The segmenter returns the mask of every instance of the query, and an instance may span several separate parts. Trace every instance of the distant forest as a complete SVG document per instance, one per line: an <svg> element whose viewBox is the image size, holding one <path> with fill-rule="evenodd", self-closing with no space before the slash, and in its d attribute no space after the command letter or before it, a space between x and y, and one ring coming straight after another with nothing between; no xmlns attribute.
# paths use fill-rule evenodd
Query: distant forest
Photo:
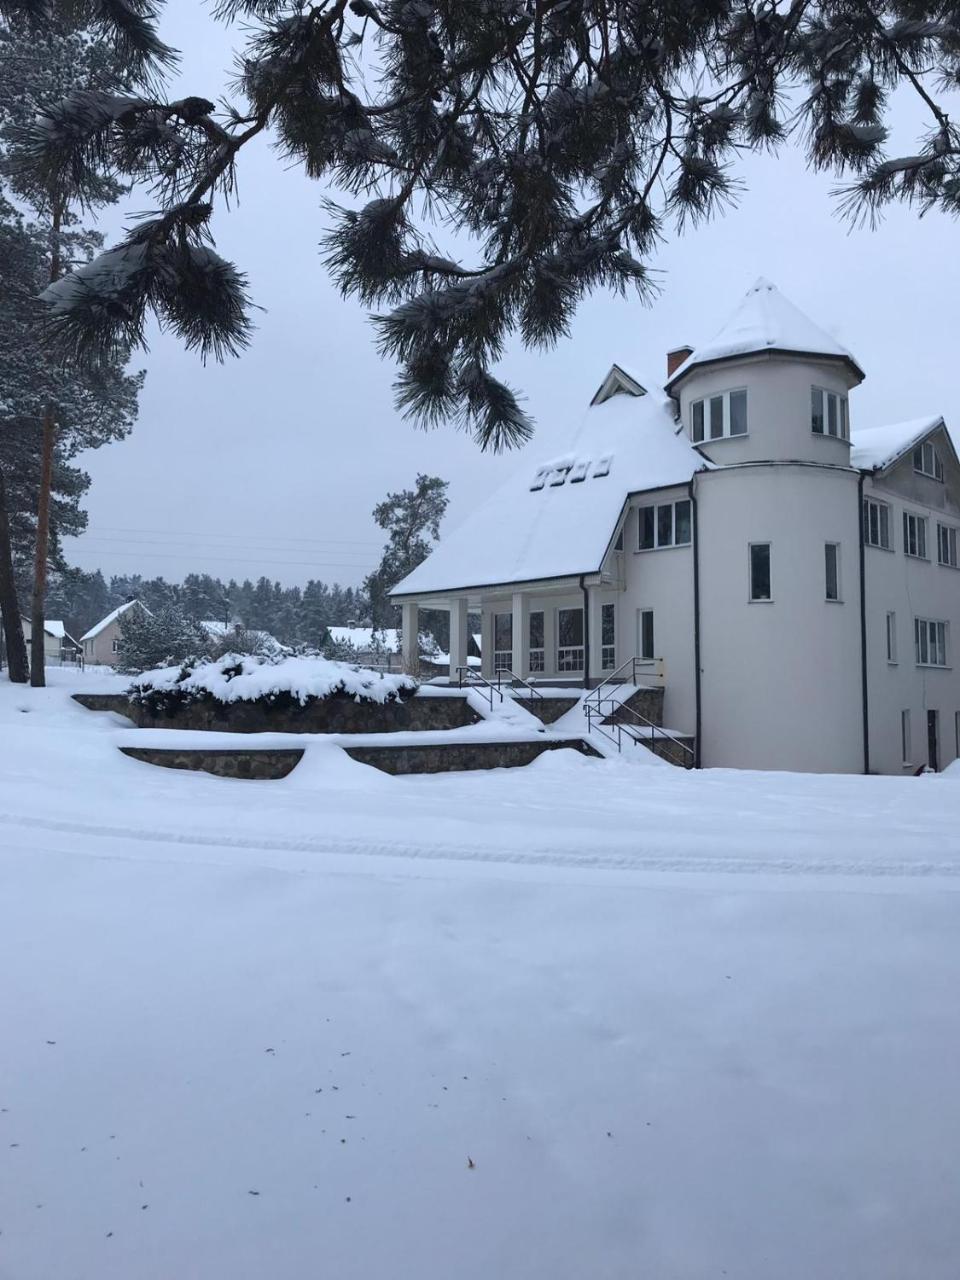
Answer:
<svg viewBox="0 0 960 1280"><path fill-rule="evenodd" d="M140 599L151 611L176 602L187 616L196 620L240 621L246 628L268 631L283 643L319 645L328 626L352 624L369 626L370 602L363 588L342 586L311 579L304 587L285 587L266 578L223 581L208 574L188 574L181 583L171 583L161 577L145 578L141 575L105 577L100 571L90 572L71 568L56 575L50 585L45 616L63 621L68 632L77 639L111 610L131 599Z"/></svg>

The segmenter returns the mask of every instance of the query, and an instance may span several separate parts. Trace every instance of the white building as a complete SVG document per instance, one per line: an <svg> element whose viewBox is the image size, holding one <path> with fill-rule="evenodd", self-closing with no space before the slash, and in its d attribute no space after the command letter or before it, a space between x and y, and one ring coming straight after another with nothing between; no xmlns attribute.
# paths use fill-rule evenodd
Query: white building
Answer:
<svg viewBox="0 0 960 1280"><path fill-rule="evenodd" d="M135 607L142 610L149 615L150 611L140 601L130 600L113 610L87 631L81 638L84 659L87 664L113 666L117 666L119 645L121 634L121 619L128 610Z"/></svg>
<svg viewBox="0 0 960 1280"><path fill-rule="evenodd" d="M524 456L511 480L443 542L393 593L404 609L403 636L415 635L418 608L450 609L452 670L466 663L468 610L482 613L484 674L501 669L547 683L599 684L636 656L641 678L664 680L664 724L695 738L702 765L825 771L902 773L928 763L941 768L960 755L960 670L955 665L960 637L960 461L940 416L865 431L854 428L848 395L865 377L852 354L761 279L711 342L670 352L664 389L614 364L604 378L566 453L533 466Z"/></svg>

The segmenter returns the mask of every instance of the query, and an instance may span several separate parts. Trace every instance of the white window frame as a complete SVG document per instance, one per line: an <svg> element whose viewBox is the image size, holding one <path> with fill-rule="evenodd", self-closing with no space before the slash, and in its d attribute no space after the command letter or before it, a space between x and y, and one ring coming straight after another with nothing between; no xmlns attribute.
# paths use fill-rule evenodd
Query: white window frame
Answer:
<svg viewBox="0 0 960 1280"><path fill-rule="evenodd" d="M902 764L909 767L912 763L912 744L911 721L911 714L909 709L905 709L901 711L901 746Z"/></svg>
<svg viewBox="0 0 960 1280"><path fill-rule="evenodd" d="M119 637L115 637L112 639L111 650L112 654L116 655L119 651Z"/></svg>
<svg viewBox="0 0 960 1280"><path fill-rule="evenodd" d="M616 666L616 606L614 602L603 602L600 606L600 632L601 670L606 671L615 670ZM604 638L604 623L606 610L611 610L613 634L613 643L605 643Z"/></svg>
<svg viewBox="0 0 960 1280"><path fill-rule="evenodd" d="M870 496L863 496L863 525L865 545L891 551L893 550L892 511L890 504ZM876 529L876 541L873 536L874 524ZM886 541L883 540L885 527L886 533Z"/></svg>
<svg viewBox="0 0 960 1280"><path fill-rule="evenodd" d="M691 499L685 498L664 503L644 504L638 508L637 552L645 552L691 545L693 513ZM688 521L689 536L684 542L676 542L677 518L676 507L684 504L689 508ZM644 511L653 511L653 546L641 545L643 535ZM670 508L670 540L660 542L660 511Z"/></svg>
<svg viewBox="0 0 960 1280"><path fill-rule="evenodd" d="M543 673L545 669L545 641L546 637L545 626L546 618L544 610L538 609L529 611L528 618L528 667L530 673ZM541 644L536 646L532 644L533 618L540 616Z"/></svg>
<svg viewBox="0 0 960 1280"><path fill-rule="evenodd" d="M937 538L938 564L945 567L960 568L960 559L958 559L958 542L960 542L960 533L956 526L948 525L937 521Z"/></svg>
<svg viewBox="0 0 960 1280"><path fill-rule="evenodd" d="M841 543L832 541L824 543L825 601L831 603L843 603L841 571ZM834 571L836 595L832 597L829 593L829 554L832 547L834 554Z"/></svg>
<svg viewBox="0 0 960 1280"><path fill-rule="evenodd" d="M492 619L493 657L493 673L497 674L503 671L511 671L513 667L512 626L512 611L506 610L495 610ZM497 638L497 621L498 617L509 617L511 621L511 647L507 649L500 649L496 648Z"/></svg>
<svg viewBox="0 0 960 1280"><path fill-rule="evenodd" d="M928 549L928 517L915 512L904 510L903 515L903 532L904 554L909 557L924 560L929 560ZM917 550L911 550L911 543L915 543ZM911 538L911 528L914 528L915 536Z"/></svg>
<svg viewBox="0 0 960 1280"><path fill-rule="evenodd" d="M944 475L942 461L932 441L927 440L915 446L912 454L913 468L914 472L943 483ZM920 466L917 465L917 453L920 453Z"/></svg>
<svg viewBox="0 0 960 1280"><path fill-rule="evenodd" d="M753 603L759 603L763 604L772 603L774 599L772 589L772 544L768 541L748 542L748 560L747 564L748 574L748 602ZM754 547L766 547L768 554L768 569L770 592L768 596L755 596L753 578L753 551Z"/></svg>
<svg viewBox="0 0 960 1280"><path fill-rule="evenodd" d="M897 666L897 642L896 611L887 611L885 623L886 655L888 664Z"/></svg>
<svg viewBox="0 0 960 1280"><path fill-rule="evenodd" d="M816 385L811 385L810 417L812 434L825 438L831 438L849 441L849 417L848 400L845 395ZM819 431L815 424L815 397L820 399L819 417L822 425ZM835 430L830 430L830 408L832 403L834 407L834 420Z"/></svg>
<svg viewBox="0 0 960 1280"><path fill-rule="evenodd" d="M742 385L699 398L691 402L690 411L690 439L695 444L708 444L723 439L743 439L749 435L749 402L748 389ZM730 396L743 394L745 401L745 430L737 433L731 432L731 415ZM720 401L720 431L714 434L713 405L714 401ZM699 436L696 421L698 405L701 409L702 417Z"/></svg>
<svg viewBox="0 0 960 1280"><path fill-rule="evenodd" d="M583 673L584 669L585 648L583 639L586 635L586 622L582 606L565 606L556 608L555 617L555 628L557 661L556 668L558 672L567 673ZM579 613L581 617L581 641L579 645L566 645L561 643L561 630L560 615L567 612Z"/></svg>
<svg viewBox="0 0 960 1280"><path fill-rule="evenodd" d="M926 619L928 618L914 618L915 642L915 658L917 666L943 669L948 666L947 650L949 631L948 623L944 620Z"/></svg>

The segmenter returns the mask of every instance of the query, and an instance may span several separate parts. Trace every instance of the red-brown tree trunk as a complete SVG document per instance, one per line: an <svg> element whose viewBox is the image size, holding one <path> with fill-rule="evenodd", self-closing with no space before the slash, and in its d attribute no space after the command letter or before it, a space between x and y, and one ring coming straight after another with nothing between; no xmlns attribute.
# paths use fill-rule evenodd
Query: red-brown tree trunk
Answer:
<svg viewBox="0 0 960 1280"><path fill-rule="evenodd" d="M44 413L41 458L41 471L38 501L31 616L30 679L32 687L45 686L45 606L49 545L51 492L57 426L54 406L48 403ZM61 202L54 200L51 224L51 252L50 283L60 278L61 268L60 234L63 210Z"/></svg>
<svg viewBox="0 0 960 1280"><path fill-rule="evenodd" d="M29 676L27 653L13 567L12 549L4 477L0 471L0 619L3 627L9 680L16 683L27 683Z"/></svg>

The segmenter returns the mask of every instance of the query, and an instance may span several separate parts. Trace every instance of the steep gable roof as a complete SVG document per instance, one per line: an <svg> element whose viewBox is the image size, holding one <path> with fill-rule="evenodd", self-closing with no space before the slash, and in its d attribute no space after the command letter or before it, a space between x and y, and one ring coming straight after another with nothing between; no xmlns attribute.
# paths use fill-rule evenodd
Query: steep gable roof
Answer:
<svg viewBox="0 0 960 1280"><path fill-rule="evenodd" d="M95 637L134 605L139 605L148 615L152 616L151 612L139 600L132 600L126 602L104 617L81 637L81 642Z"/></svg>
<svg viewBox="0 0 960 1280"><path fill-rule="evenodd" d="M936 415L903 422L855 431L851 433L851 466L863 470L884 470L897 462L936 429L943 428L953 449L953 443L947 431L942 416Z"/></svg>
<svg viewBox="0 0 960 1280"><path fill-rule="evenodd" d="M820 356L847 362L859 381L865 376L856 360L848 350L795 306L768 280L760 277L712 339L696 347L688 358L671 375L666 384L668 391L696 367L762 352L782 352Z"/></svg>
<svg viewBox="0 0 960 1280"><path fill-rule="evenodd" d="M613 394L586 410L565 454L536 463L520 457L515 475L444 538L428 559L394 588L393 596L418 595L573 576L599 571L628 494L687 483L695 471L711 466L678 429L674 404L659 390L645 393L640 383L629 374L640 393L618 384L625 394Z"/></svg>

